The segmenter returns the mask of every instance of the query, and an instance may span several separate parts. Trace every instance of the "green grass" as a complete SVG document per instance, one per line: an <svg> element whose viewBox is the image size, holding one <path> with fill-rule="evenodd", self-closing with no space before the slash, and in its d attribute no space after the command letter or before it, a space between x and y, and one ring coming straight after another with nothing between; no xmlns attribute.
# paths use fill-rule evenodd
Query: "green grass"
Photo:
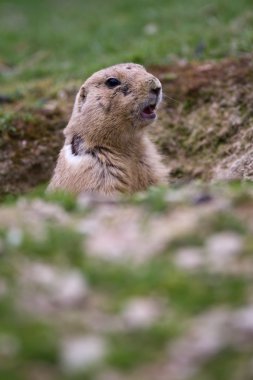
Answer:
<svg viewBox="0 0 253 380"><path fill-rule="evenodd" d="M91 72L107 65L123 61L134 61L146 64L157 63L169 63L174 57L189 58L214 58L232 55L251 50L253 39L253 16L251 0L214 0L210 2L203 0L194 0L190 2L185 0L159 0L155 2L151 0L113 0L107 1L97 0L89 1L74 0L70 2L65 1L47 0L40 2L29 0L12 0L7 2L0 0L0 62L8 66L8 70L1 70L1 81L9 83L18 80L27 81L39 78L52 77L56 80L82 79ZM149 34L147 30L154 25L154 34Z"/></svg>
<svg viewBox="0 0 253 380"><path fill-rule="evenodd" d="M69 380L94 379L93 373L78 374L72 377L62 372L59 360L59 349L62 337L66 334L71 336L77 333L81 336L91 331L88 323L86 326L85 317L90 311L102 316L117 318L124 310L128 302L135 298L144 297L162 300L164 307L163 312L153 325L143 329L131 330L107 330L105 320L105 330L102 335L107 341L109 349L104 366L130 374L135 370L163 358L168 346L172 347L175 342L188 331L189 325L198 316L216 309L238 310L249 302L252 286L252 279L242 273L217 272L202 268L194 272L181 270L173 264L178 248L184 246L202 246L210 235L222 230L239 232L247 240L248 248L252 247L252 235L249 225L240 230L239 225L244 223L237 219L231 220L229 211L222 217L218 211L214 212L217 218L207 218L197 238L197 230L171 242L162 253L158 253L143 265L133 265L133 263L108 263L88 255L84 248L85 237L78 232L75 227L78 220L94 210L80 210L72 198L60 199L56 196L54 201L71 211L68 218L73 218L73 222L67 229L52 220L45 221L45 236L40 240L24 231L22 240L19 245L11 244L6 230L0 231L0 239L4 253L1 257L0 280L8 285L9 292L4 296L0 296L0 339L3 334L16 339L19 349L16 355L9 356L0 369L0 380L10 378L20 380L27 380L27 373L33 369L45 368L57 379ZM30 312L25 310L25 301L22 297L22 269L24 265L41 262L63 270L78 270L87 281L89 289L88 298L83 305L72 308L65 307L61 309L56 306L53 312L40 315L39 311ZM247 352L239 351L233 352L233 346L227 348L200 366L200 375L196 380L226 379L231 378L234 369L240 368L241 361L250 362ZM162 206L165 195L163 189L151 189L144 198L138 199L134 197L128 201L138 210L145 208L147 219L158 212L164 211ZM234 184L224 185L223 193L231 194L236 203L241 191L250 196L252 185L245 183L240 186ZM42 297L41 290L31 283L27 294L32 294L31 303L34 296ZM42 189L38 189L26 199L32 202L34 196L39 196ZM179 205L191 204L186 192ZM174 189L170 189L167 194L173 199ZM167 213L169 211L174 202L168 202ZM252 205L252 195L248 202ZM214 185L214 192L219 188ZM24 309L20 307L24 301ZM44 195L45 203L48 196Z"/></svg>
<svg viewBox="0 0 253 380"><path fill-rule="evenodd" d="M206 364L201 372L191 380L207 380L214 379L218 380L229 379L237 378L245 380L250 380L252 376L251 369L247 361L251 356L251 354L247 352L243 354L238 350L237 352L235 349L227 348L222 351Z"/></svg>
<svg viewBox="0 0 253 380"><path fill-rule="evenodd" d="M151 261L149 264L140 268L129 268L129 266L120 266L102 265L104 263L88 262L84 267L90 282L97 290L109 295L114 294L114 302L118 305L124 303L127 298L137 296L147 296L154 295L168 300L173 308L181 315L193 315L202 311L214 305L221 304L229 304L235 306L242 304L245 299L246 280L228 275L219 275L211 274L207 272L188 274L174 268L171 262L171 256L166 259L162 258Z"/></svg>
<svg viewBox="0 0 253 380"><path fill-rule="evenodd" d="M110 338L112 347L108 362L113 366L123 371L129 371L138 365L157 359L170 340L178 335L180 329L178 324L168 318L166 320L156 324L150 328L142 331L140 330L123 334L116 334Z"/></svg>

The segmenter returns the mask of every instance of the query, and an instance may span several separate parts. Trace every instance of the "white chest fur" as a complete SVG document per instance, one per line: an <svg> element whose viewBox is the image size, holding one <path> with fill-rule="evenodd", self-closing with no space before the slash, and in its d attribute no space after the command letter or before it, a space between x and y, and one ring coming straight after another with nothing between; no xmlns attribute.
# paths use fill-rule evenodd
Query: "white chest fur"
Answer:
<svg viewBox="0 0 253 380"><path fill-rule="evenodd" d="M75 155L72 153L72 149L71 144L67 144L69 145L65 145L63 149L64 151L64 155L67 163L72 166L77 166L84 162L85 158L87 160L87 156Z"/></svg>

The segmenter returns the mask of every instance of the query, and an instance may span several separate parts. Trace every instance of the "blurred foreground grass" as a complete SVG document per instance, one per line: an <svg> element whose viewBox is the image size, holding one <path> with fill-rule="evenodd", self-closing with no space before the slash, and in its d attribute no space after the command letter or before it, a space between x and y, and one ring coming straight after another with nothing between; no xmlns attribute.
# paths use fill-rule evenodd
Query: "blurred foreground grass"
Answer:
<svg viewBox="0 0 253 380"><path fill-rule="evenodd" d="M252 336L252 262L253 233L251 215L253 208L253 183L235 183L209 186L194 184L179 188L162 189L154 188L145 193L108 203L105 199L82 197L77 200L59 195L47 196L34 193L0 209L0 250L1 256L0 279L0 379L40 380L42 373L45 379L165 379L214 379L218 380L235 379L243 380L251 378L253 345Z"/></svg>

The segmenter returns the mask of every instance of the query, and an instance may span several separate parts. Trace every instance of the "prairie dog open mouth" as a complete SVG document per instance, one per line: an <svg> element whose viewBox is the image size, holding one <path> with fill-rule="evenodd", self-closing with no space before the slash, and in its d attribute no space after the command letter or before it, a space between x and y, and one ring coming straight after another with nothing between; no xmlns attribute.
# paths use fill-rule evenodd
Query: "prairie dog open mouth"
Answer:
<svg viewBox="0 0 253 380"><path fill-rule="evenodd" d="M157 105L157 101L151 101L143 107L141 111L141 117L144 119L154 119L156 118L156 114L155 110Z"/></svg>

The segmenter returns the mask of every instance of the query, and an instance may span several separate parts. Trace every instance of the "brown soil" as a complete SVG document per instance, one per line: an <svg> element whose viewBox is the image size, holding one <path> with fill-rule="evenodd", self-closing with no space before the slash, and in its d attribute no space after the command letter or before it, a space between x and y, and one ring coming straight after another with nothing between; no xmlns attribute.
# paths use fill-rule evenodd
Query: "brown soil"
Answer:
<svg viewBox="0 0 253 380"><path fill-rule="evenodd" d="M163 67L155 66L148 68L162 80L165 95L159 121L151 132L161 149L170 168L171 181L181 180L186 181L196 178L207 180L214 178L253 178L253 153L251 153L251 143L253 135L253 69L252 56L247 55L241 58L224 60L219 62L195 63L186 63L182 62L175 65ZM28 109L17 100L12 104L2 104L3 113L15 110L15 114L0 131L0 194L4 195L9 193L16 194L25 192L37 185L49 180L60 148L63 140L62 130L66 124L72 105L74 97L73 92L66 100L54 99L55 105L51 107L50 102L40 109Z"/></svg>
<svg viewBox="0 0 253 380"><path fill-rule="evenodd" d="M193 63L189 64L184 63L170 67L152 67L152 71L162 80L165 95L164 104L161 114L158 131L151 132L163 151L171 171L171 180L180 178L184 180L199 178L203 180L209 180L213 178L253 178L253 155L251 156L251 149L253 133L253 67L252 56L245 56L238 59L227 59L220 62ZM233 168L236 161L238 169Z"/></svg>
<svg viewBox="0 0 253 380"><path fill-rule="evenodd" d="M65 124L63 115L60 111L48 112L44 110L21 110L11 122L11 125L0 131L0 194L2 195L23 193L39 184L47 181L53 169L57 155L63 140L62 129Z"/></svg>

